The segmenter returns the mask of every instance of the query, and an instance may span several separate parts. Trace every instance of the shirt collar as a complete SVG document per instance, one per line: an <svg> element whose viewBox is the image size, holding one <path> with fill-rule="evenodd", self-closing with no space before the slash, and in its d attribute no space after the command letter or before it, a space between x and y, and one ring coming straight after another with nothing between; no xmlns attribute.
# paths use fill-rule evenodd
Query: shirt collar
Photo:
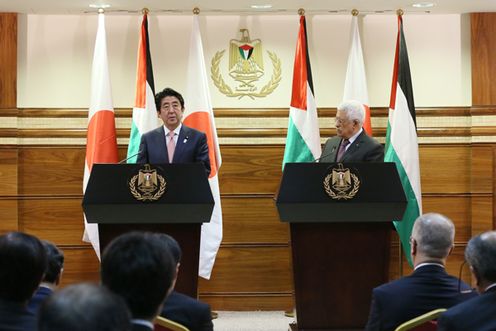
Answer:
<svg viewBox="0 0 496 331"><path fill-rule="evenodd" d="M487 292L488 290L496 287L496 283L494 283L485 288L484 292Z"/></svg>
<svg viewBox="0 0 496 331"><path fill-rule="evenodd" d="M173 130L176 136L178 136L182 127L182 123L181 123ZM167 136L171 130L169 130L164 124L164 129L166 137Z"/></svg>
<svg viewBox="0 0 496 331"><path fill-rule="evenodd" d="M362 132L363 130L363 129L362 127L359 131L348 139L349 143L349 146L353 145L352 144Z"/></svg>
<svg viewBox="0 0 496 331"><path fill-rule="evenodd" d="M440 267L444 269L446 267L443 264L431 262L427 262L425 263L420 263L419 265L415 266L414 270L416 270L421 267L426 266L432 266L432 265Z"/></svg>
<svg viewBox="0 0 496 331"><path fill-rule="evenodd" d="M154 329L154 327L153 323L147 320L141 319L133 319L132 318L131 323L141 325L148 327L152 330Z"/></svg>

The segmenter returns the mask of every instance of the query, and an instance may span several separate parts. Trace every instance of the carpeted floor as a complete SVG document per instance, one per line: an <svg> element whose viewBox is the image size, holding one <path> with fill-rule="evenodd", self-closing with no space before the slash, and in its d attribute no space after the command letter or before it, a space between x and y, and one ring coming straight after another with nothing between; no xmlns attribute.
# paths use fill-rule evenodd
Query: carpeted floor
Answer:
<svg viewBox="0 0 496 331"><path fill-rule="evenodd" d="M288 325L294 321L294 318L289 318L285 316L283 311L272 311L268 312L264 311L246 312L218 311L218 318L213 320L215 331L288 331Z"/></svg>

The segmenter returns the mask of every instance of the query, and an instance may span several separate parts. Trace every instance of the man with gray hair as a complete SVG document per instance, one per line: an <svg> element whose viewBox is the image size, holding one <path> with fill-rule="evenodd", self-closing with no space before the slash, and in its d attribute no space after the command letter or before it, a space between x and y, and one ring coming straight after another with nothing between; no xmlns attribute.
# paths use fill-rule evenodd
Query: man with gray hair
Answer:
<svg viewBox="0 0 496 331"><path fill-rule="evenodd" d="M432 310L440 308L449 308L476 295L467 284L448 274L445 270L446 259L453 249L455 230L453 223L449 218L437 213L428 213L417 218L414 224L410 240L412 257L414 264L414 272L410 275L380 286L373 290L371 308L366 330L393 330L402 323Z"/></svg>
<svg viewBox="0 0 496 331"><path fill-rule="evenodd" d="M489 231L475 237L470 240L465 251L465 258L476 281L478 291L481 295L478 297L460 304L443 313L439 319L438 330L496 330L496 231Z"/></svg>
<svg viewBox="0 0 496 331"><path fill-rule="evenodd" d="M365 114L364 106L358 101L350 100L342 103L338 106L335 121L337 136L329 139L325 143L320 162L382 162L384 158L384 149L382 145L372 138L368 136L362 127L364 122Z"/></svg>

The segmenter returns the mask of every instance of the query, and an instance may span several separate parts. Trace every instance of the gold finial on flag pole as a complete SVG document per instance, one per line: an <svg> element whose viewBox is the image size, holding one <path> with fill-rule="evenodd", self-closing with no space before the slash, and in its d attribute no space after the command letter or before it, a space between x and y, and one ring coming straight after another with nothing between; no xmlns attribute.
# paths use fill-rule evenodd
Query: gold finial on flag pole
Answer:
<svg viewBox="0 0 496 331"><path fill-rule="evenodd" d="M193 10L193 14L195 15L199 15L200 13L200 9L198 7L194 7Z"/></svg>
<svg viewBox="0 0 496 331"><path fill-rule="evenodd" d="M358 16L359 15L359 11L357 9L353 9L351 12L352 16Z"/></svg>
<svg viewBox="0 0 496 331"><path fill-rule="evenodd" d="M403 16L404 12L402 9L398 9L396 12L398 16Z"/></svg>
<svg viewBox="0 0 496 331"><path fill-rule="evenodd" d="M149 9L145 7L142 9L142 14L147 15L148 15L149 11Z"/></svg>
<svg viewBox="0 0 496 331"><path fill-rule="evenodd" d="M98 8L98 13L100 14L104 14L105 10L102 8Z"/></svg>
<svg viewBox="0 0 496 331"><path fill-rule="evenodd" d="M304 16L305 14L305 10L303 8L299 8L298 10L298 14L301 16Z"/></svg>

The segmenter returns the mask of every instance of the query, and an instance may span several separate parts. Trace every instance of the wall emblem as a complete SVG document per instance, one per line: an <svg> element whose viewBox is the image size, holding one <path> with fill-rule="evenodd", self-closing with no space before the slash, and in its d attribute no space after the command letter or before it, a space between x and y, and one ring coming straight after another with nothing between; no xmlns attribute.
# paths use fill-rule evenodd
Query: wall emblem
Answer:
<svg viewBox="0 0 496 331"><path fill-rule="evenodd" d="M325 177L323 182L324 188L326 192L332 199L339 200L346 200L353 199L360 187L360 180L357 171L352 169L346 168L345 169L342 163L339 163L329 169L329 174Z"/></svg>
<svg viewBox="0 0 496 331"><path fill-rule="evenodd" d="M270 80L263 86L259 89L257 85L265 75L263 52L262 47L262 43L260 39L250 40L248 29L240 29L241 35L241 40L231 40L229 50L229 63L228 67L229 77L237 84L233 88L227 84L220 72L220 66L225 50L217 51L211 62L211 76L214 83L221 93L229 97L236 97L240 99L246 96L254 99L260 97L265 97L273 92L279 85L281 78L281 61L274 52L266 51L272 65L272 75Z"/></svg>
<svg viewBox="0 0 496 331"><path fill-rule="evenodd" d="M164 194L166 186L166 182L163 176L157 173L156 169L152 169L149 164L145 164L144 167L139 170L138 174L132 177L129 183L130 192L136 200L143 201L156 201Z"/></svg>

